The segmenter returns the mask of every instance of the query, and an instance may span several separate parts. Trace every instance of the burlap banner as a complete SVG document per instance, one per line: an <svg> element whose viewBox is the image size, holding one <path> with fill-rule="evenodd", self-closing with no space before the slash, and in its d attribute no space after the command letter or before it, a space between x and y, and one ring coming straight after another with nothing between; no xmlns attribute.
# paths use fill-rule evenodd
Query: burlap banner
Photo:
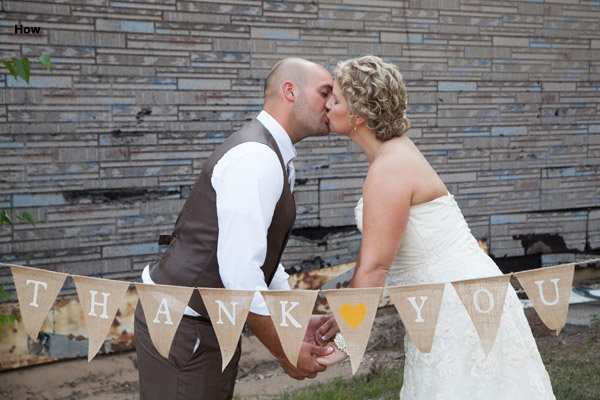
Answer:
<svg viewBox="0 0 600 400"><path fill-rule="evenodd" d="M350 358L353 374L356 372L363 357L366 348L377 309L384 288L361 288L359 289L336 289L323 291L336 320L339 328L344 337Z"/></svg>
<svg viewBox="0 0 600 400"><path fill-rule="evenodd" d="M120 305L121 301L125 294L129 286L129 282L88 277L74 275L73 278L85 321L89 339L88 348L88 363L92 360L102 346Z"/></svg>
<svg viewBox="0 0 600 400"><path fill-rule="evenodd" d="M388 293L400 316L405 327L416 347L423 353L430 353L432 346L438 317L444 292L445 284L432 284L411 286L391 287L388 288Z"/></svg>
<svg viewBox="0 0 600 400"><path fill-rule="evenodd" d="M287 290L285 291L262 291L261 293L266 303L285 354L292 365L297 366L297 362L303 341L315 303L316 297L318 294L318 290Z"/></svg>
<svg viewBox="0 0 600 400"><path fill-rule="evenodd" d="M383 288L341 289L323 291L346 341L354 374L357 370L364 354ZM575 265L600 261L600 258L515 273L517 278L543 322L558 334L565 324ZM500 322L511 274L494 277L452 282L477 331L485 354L489 353L493 347ZM161 355L168 358L172 340L195 287L135 284L153 343ZM435 344L435 330L445 285L441 284L388 287L390 296L412 340L420 351L428 353ZM88 361L92 360L102 345L130 282L77 276L73 276L89 335ZM36 342L37 335L68 274L9 264L4 264L11 268L25 331ZM286 356L295 366L315 302L319 290L262 291ZM206 306L220 345L224 369L233 356L255 292L221 289L198 288Z"/></svg>
<svg viewBox="0 0 600 400"><path fill-rule="evenodd" d="M494 344L498 329L506 297L510 279L510 275L502 275L500 276L476 279L456 282L452 282L475 327L481 342L485 355L489 354Z"/></svg>
<svg viewBox="0 0 600 400"><path fill-rule="evenodd" d="M164 285L157 285L136 283L135 285L144 313L150 336L154 345L158 351L163 357L168 358L173 338L175 334L190 298L195 288Z"/></svg>
<svg viewBox="0 0 600 400"><path fill-rule="evenodd" d="M207 310L220 347L222 359L222 371L224 371L236 351L240 336L248 314L255 292L256 291L233 290L206 288L199 288L202 299Z"/></svg>
<svg viewBox="0 0 600 400"><path fill-rule="evenodd" d="M38 333L66 279L68 274L54 272L33 268L12 265L10 266L17 293L18 301L25 330L32 340L37 342Z"/></svg>
<svg viewBox="0 0 600 400"><path fill-rule="evenodd" d="M574 273L574 263L560 266L551 267L516 273L515 275L529 298L540 318L549 329L556 330L557 336L565 325Z"/></svg>

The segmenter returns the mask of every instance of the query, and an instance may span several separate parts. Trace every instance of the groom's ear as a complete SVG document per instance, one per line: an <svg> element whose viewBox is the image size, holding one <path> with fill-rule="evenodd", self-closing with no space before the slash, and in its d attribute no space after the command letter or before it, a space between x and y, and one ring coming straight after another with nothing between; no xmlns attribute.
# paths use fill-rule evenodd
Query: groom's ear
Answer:
<svg viewBox="0 0 600 400"><path fill-rule="evenodd" d="M285 99L291 102L294 102L296 98L297 93L297 88L293 83L289 81L285 81L282 86L282 92Z"/></svg>

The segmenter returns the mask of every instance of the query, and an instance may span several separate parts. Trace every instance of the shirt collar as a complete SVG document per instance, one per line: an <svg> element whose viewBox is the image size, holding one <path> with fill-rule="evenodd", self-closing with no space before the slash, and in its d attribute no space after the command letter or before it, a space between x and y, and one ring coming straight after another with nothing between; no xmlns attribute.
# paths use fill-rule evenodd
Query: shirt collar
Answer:
<svg viewBox="0 0 600 400"><path fill-rule="evenodd" d="M274 138L281 153L285 165L287 165L290 161L296 157L296 150L289 136L282 126L270 114L263 110L262 110L256 118L257 120L261 122L264 126Z"/></svg>

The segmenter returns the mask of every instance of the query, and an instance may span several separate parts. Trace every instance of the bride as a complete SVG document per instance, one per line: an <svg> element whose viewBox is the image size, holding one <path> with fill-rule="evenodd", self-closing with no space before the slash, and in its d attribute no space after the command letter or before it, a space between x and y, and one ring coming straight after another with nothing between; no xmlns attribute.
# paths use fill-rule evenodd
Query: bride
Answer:
<svg viewBox="0 0 600 400"><path fill-rule="evenodd" d="M363 235L351 287L380 287L386 284L396 286L448 282L501 275L497 266L480 248L471 233L452 195L416 146L405 134L411 126L405 116L407 97L401 74L395 66L373 56L366 56L339 63L334 71L333 93L326 106L331 131L347 136L358 144L368 159L369 167L363 187L363 197L355 208L356 222ZM513 399L554 399L548 374L543 364L521 305L513 289L509 288L495 345L485 357L476 331L453 286L447 283L431 352L421 354L407 334L405 340L406 359L400 399ZM332 355L316 359L322 364L330 366L348 357L338 349ZM338 329L332 317L321 329L324 340L330 340Z"/></svg>

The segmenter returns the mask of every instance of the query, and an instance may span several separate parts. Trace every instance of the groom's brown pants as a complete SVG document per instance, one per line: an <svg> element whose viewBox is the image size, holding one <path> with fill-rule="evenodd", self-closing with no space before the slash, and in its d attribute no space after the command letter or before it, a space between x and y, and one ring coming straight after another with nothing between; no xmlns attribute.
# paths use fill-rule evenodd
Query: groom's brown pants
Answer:
<svg viewBox="0 0 600 400"><path fill-rule="evenodd" d="M184 316L175 334L168 360L160 355L151 341L141 305L138 301L135 317L135 342L139 372L140 400L178 400L199 399L216 400L232 398L241 350L240 342L231 362L222 373L222 360L218 343L212 326L208 320L199 318ZM198 348L194 351L198 338L200 342Z"/></svg>

